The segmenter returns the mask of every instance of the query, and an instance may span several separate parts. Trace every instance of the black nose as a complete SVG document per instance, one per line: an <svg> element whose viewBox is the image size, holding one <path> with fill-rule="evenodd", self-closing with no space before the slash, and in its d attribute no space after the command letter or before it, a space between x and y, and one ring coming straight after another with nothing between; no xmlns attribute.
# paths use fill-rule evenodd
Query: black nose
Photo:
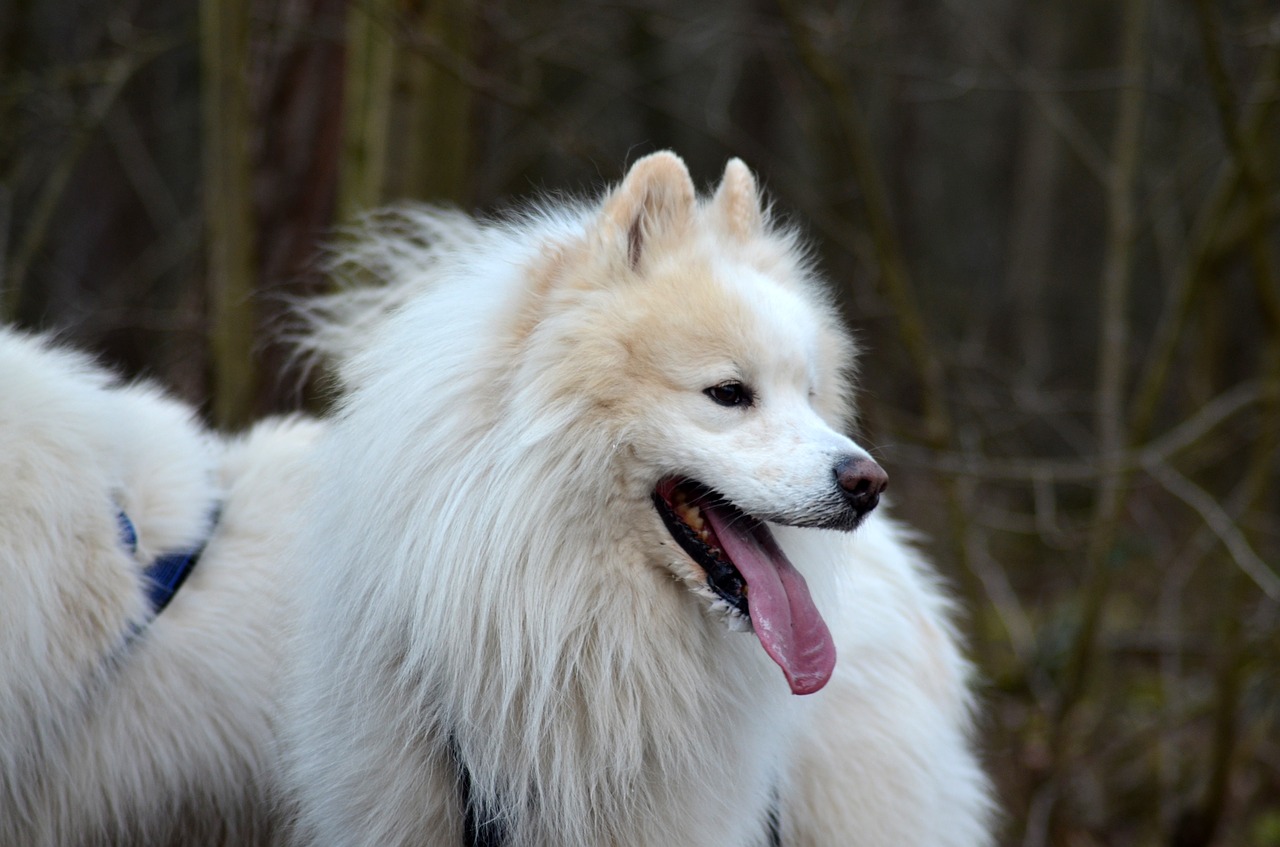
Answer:
<svg viewBox="0 0 1280 847"><path fill-rule="evenodd" d="M836 482L846 500L860 518L878 505L881 493L887 488L888 480L886 472L873 459L849 457L840 461L835 467Z"/></svg>

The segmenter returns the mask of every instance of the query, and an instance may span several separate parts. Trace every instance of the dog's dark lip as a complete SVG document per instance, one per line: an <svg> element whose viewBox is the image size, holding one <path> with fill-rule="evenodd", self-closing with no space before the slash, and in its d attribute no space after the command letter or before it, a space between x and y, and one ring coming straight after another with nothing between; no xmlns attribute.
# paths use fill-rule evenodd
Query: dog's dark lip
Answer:
<svg viewBox="0 0 1280 847"><path fill-rule="evenodd" d="M741 573L724 552L709 524L704 522L700 532L679 516L677 502L679 500L697 509L699 503L716 502L723 508L728 501L721 495L693 479L671 477L662 480L651 495L656 509L668 531L677 543L706 573L708 586L724 601L743 615L749 618L749 606L747 584ZM742 521L756 521L738 510Z"/></svg>

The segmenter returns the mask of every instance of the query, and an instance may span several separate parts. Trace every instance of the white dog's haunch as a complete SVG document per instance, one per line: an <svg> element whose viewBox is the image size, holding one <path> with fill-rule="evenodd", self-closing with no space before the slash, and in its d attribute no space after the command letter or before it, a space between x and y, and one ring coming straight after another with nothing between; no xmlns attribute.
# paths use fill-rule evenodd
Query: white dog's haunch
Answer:
<svg viewBox="0 0 1280 847"><path fill-rule="evenodd" d="M383 281L313 302L305 346L336 361L340 404L311 458L314 479L302 498L293 561L300 616L284 731L297 842L318 845L500 845L506 847L853 845L968 847L989 843L990 802L970 741L969 669L957 646L948 604L905 531L876 507L887 480L883 469L843 433L851 415L854 345L793 233L771 221L745 165L731 161L715 194L700 199L681 160L664 152L637 161L620 186L593 205L550 204L501 221L477 222L456 213L412 209L384 218L346 256L358 277Z"/></svg>
<svg viewBox="0 0 1280 847"><path fill-rule="evenodd" d="M121 385L87 358L45 340L0 327L0 845L7 847L150 845L246 847L273 843L275 827L269 784L274 768L274 727L286 603L281 584L280 520L302 487L294 462L314 437L315 424L272 422L229 444L201 430L190 410L146 385Z"/></svg>

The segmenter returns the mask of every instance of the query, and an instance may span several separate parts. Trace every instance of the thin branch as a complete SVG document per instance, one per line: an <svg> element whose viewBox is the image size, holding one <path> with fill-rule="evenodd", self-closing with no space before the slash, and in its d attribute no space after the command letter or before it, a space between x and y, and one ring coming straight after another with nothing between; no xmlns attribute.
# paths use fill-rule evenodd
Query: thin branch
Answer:
<svg viewBox="0 0 1280 847"><path fill-rule="evenodd" d="M1271 599L1280 601L1280 578L1253 549L1239 527L1213 496L1166 463L1158 461L1146 461L1143 466L1145 471L1165 488L1197 512L1207 526L1229 552L1234 563Z"/></svg>
<svg viewBox="0 0 1280 847"><path fill-rule="evenodd" d="M487 70L472 61L454 44L449 43L440 32L418 25L402 15L383 23L393 28L397 38L397 46L424 59L450 78L470 90L485 96L523 113L532 113L538 104L532 91L512 84L502 77Z"/></svg>
<svg viewBox="0 0 1280 847"><path fill-rule="evenodd" d="M1190 317L1198 291L1204 283L1204 269L1229 237L1224 223L1243 181L1241 170L1237 162L1233 160L1224 164L1191 229L1187 254L1158 322L1153 344L1131 408L1131 430L1135 440L1144 439L1150 430L1186 324ZM1248 97L1250 106L1242 121L1244 138L1255 139L1261 131L1276 102L1273 92L1280 77L1280 41L1269 48L1261 61L1257 77ZM1273 214L1268 204L1264 226Z"/></svg>
<svg viewBox="0 0 1280 847"><path fill-rule="evenodd" d="M75 130L49 174L25 219L25 227L3 277L5 285L0 291L0 317L11 321L16 317L30 265L43 245L56 211L81 158L95 134L126 85L146 64L172 47L177 42L169 37L139 41L107 62L101 82L85 110L83 119Z"/></svg>
<svg viewBox="0 0 1280 847"><path fill-rule="evenodd" d="M1229 152L1240 172L1250 213L1252 237L1248 241L1258 298L1270 328L1280 332L1280 290L1272 273L1272 264L1266 230L1269 202L1267 185L1253 145L1237 118L1236 101L1218 41L1218 20L1211 0L1196 0L1195 5L1201 38L1203 54L1223 137ZM1268 84L1266 70L1276 73L1274 68L1264 69L1262 81Z"/></svg>
<svg viewBox="0 0 1280 847"><path fill-rule="evenodd" d="M1052 685L1042 666L1036 660L1036 636L1031 620L1009 580L1007 571L983 543L982 548L969 556L976 574L980 581L1008 636L1010 646L1021 668L1025 670L1028 688L1043 708L1051 702Z"/></svg>
<svg viewBox="0 0 1280 847"><path fill-rule="evenodd" d="M1256 379L1236 385L1202 405L1197 412L1137 452L1140 463L1144 464L1150 461L1163 461L1174 454L1199 442L1207 433L1238 412L1263 399L1262 384Z"/></svg>
<svg viewBox="0 0 1280 847"><path fill-rule="evenodd" d="M182 217L182 211L170 188L166 184L159 168L128 109L122 106L111 114L105 122L106 134L123 172L138 199L146 210L154 228L159 232Z"/></svg>
<svg viewBox="0 0 1280 847"><path fill-rule="evenodd" d="M1008 50L986 35L994 26L987 24L978 25L974 22L972 4L948 0L947 7L964 25L966 33L995 63L1000 72L1006 76L1015 90L1027 94L1048 123L1057 133L1099 184L1105 187L1111 178L1111 166L1106 154L1091 136L1088 130L1058 94L1059 88L1052 85L1036 70L1020 67Z"/></svg>
<svg viewBox="0 0 1280 847"><path fill-rule="evenodd" d="M1002 458L973 453L935 452L903 445L894 448L897 461L933 468L941 473L990 480L1027 483L1090 483L1117 469L1127 472L1143 469L1149 462L1165 462L1178 452L1198 443L1214 429L1233 416L1263 400L1262 382L1254 380L1233 387L1206 403L1193 415L1160 437L1136 449L1124 450L1114 457L1093 456L1074 460L1047 460L1032 458Z"/></svg>

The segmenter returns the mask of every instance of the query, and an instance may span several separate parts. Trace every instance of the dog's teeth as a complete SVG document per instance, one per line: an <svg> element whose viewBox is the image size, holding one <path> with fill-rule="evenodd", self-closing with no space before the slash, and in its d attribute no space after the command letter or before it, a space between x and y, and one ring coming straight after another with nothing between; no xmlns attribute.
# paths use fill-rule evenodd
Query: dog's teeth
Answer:
<svg viewBox="0 0 1280 847"><path fill-rule="evenodd" d="M700 511L695 508L682 504L678 508L678 514L681 520L700 534L704 531L704 522Z"/></svg>

